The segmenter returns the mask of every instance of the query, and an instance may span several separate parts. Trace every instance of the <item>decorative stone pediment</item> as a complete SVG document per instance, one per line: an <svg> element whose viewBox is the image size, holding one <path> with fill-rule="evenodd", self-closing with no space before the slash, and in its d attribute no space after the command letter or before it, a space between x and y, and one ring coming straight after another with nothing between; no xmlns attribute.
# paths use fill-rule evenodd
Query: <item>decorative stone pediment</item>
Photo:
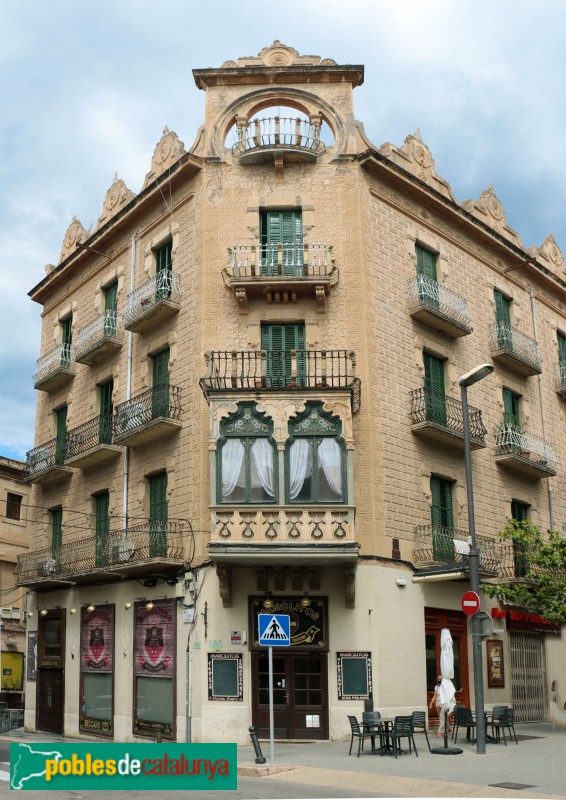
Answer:
<svg viewBox="0 0 566 800"><path fill-rule="evenodd" d="M261 50L257 57L246 57L238 58L237 61L227 61L222 64L222 68L238 68L250 66L283 67L292 65L303 66L333 66L337 63L332 59L323 59L319 56L313 55L305 55L301 56L297 50L282 43L278 40L274 40L273 44Z"/></svg>
<svg viewBox="0 0 566 800"><path fill-rule="evenodd" d="M491 184L487 189L483 191L480 197L477 201L467 200L462 203L463 208L469 213L518 246L524 249L518 233L507 224L506 216L502 205L494 192L493 186Z"/></svg>
<svg viewBox="0 0 566 800"><path fill-rule="evenodd" d="M436 174L435 162L429 149L422 141L419 128L414 134L407 136L402 147L398 148L388 142L383 144L379 149L380 153L430 186L444 196L456 202L449 183Z"/></svg>
<svg viewBox="0 0 566 800"><path fill-rule="evenodd" d="M99 218L97 224L97 230L108 221L136 196L135 193L128 189L124 181L115 174L113 182L106 195L103 205L103 213Z"/></svg>
<svg viewBox="0 0 566 800"><path fill-rule="evenodd" d="M147 186L160 176L182 156L186 151L183 142L180 141L176 133L165 127L161 139L156 145L152 159L150 172L146 175L143 188Z"/></svg>
<svg viewBox="0 0 566 800"><path fill-rule="evenodd" d="M564 257L561 250L556 242L552 233L550 232L545 239L541 246L538 249L536 246L529 248L528 252L535 257L556 275L564 279L564 272L565 266Z"/></svg>
<svg viewBox="0 0 566 800"><path fill-rule="evenodd" d="M79 220L75 217L74 217L69 225L62 243L62 249L59 261L59 264L72 253L74 252L78 243L83 242L90 236L90 232L86 230Z"/></svg>

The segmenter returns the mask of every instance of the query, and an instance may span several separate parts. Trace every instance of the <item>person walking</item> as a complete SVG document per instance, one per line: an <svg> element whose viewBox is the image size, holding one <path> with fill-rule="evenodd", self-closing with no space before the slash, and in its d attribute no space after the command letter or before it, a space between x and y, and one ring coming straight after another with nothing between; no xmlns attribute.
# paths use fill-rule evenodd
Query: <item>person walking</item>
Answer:
<svg viewBox="0 0 566 800"><path fill-rule="evenodd" d="M446 707L442 702L440 698L440 689L442 680L442 676L437 676L437 682L434 688L434 692L429 705L429 711L432 712L436 707L439 720L439 725L437 735L439 737L443 737L445 733L445 726L449 724L447 720ZM448 726L447 733L452 734L452 729Z"/></svg>

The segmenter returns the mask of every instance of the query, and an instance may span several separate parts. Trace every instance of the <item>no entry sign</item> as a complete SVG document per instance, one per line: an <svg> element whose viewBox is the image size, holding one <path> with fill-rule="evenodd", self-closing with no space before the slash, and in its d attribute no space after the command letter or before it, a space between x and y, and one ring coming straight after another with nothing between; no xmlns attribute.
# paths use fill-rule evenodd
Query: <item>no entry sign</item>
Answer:
<svg viewBox="0 0 566 800"><path fill-rule="evenodd" d="M467 615L471 616L475 615L478 611L480 607L480 599L477 593L473 591L468 591L463 595L461 604L463 612Z"/></svg>

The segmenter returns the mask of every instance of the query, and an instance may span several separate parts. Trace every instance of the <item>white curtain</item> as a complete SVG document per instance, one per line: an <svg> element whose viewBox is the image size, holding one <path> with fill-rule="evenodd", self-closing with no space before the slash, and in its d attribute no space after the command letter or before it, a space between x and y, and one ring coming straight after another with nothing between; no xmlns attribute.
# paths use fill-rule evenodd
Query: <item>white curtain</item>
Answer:
<svg viewBox="0 0 566 800"><path fill-rule="evenodd" d="M228 439L225 443L222 449L222 494L223 498L229 497L232 493L237 484L245 452L245 448L239 439Z"/></svg>
<svg viewBox="0 0 566 800"><path fill-rule="evenodd" d="M274 478L274 451L272 446L266 438L257 438L253 444L251 449L258 475L262 486L264 490L269 496L273 497L275 493Z"/></svg>
<svg viewBox="0 0 566 800"><path fill-rule="evenodd" d="M297 439L290 448L290 474L289 479L290 483L289 490L291 500L295 499L301 492L307 471L310 450L309 443L306 439Z"/></svg>
<svg viewBox="0 0 566 800"><path fill-rule="evenodd" d="M326 479L333 492L338 496L342 496L342 467L341 450L339 445L334 439L324 438L320 443L318 449L319 460L323 470Z"/></svg>

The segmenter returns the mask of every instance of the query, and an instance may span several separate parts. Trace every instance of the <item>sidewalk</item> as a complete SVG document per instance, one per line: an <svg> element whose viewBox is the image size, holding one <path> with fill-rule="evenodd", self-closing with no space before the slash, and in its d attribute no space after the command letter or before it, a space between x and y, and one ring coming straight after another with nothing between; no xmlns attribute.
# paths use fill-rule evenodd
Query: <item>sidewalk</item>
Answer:
<svg viewBox="0 0 566 800"><path fill-rule="evenodd" d="M274 766L270 764L269 742L262 742L263 755L268 759L266 765L256 765L254 748L250 745L238 747L238 773L243 776L257 776L260 781L278 781L306 784L322 788L339 786L371 795L377 793L391 797L560 798L566 800L566 728L543 723L516 725L519 744L488 744L486 755L478 756L475 747L459 738L458 745L463 751L462 755L442 756L429 753L423 733L415 735L419 756L407 755L398 757L373 755L367 748L357 759L357 741L352 747L352 756L348 755L349 741L299 743L275 742ZM4 741L86 741L31 733L18 729L0 737ZM443 741L431 736L431 747L443 746ZM497 787L503 783L515 784L516 788Z"/></svg>

